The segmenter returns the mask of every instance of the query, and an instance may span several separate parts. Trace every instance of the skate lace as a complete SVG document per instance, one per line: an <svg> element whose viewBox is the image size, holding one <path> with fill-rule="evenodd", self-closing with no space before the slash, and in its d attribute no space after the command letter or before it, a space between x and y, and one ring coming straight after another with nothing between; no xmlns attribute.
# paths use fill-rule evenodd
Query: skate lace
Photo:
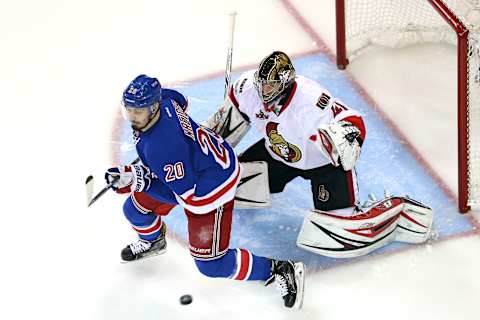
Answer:
<svg viewBox="0 0 480 320"><path fill-rule="evenodd" d="M150 249L151 245L149 242L143 241L140 240L130 245L130 248L133 254L136 254L144 252Z"/></svg>
<svg viewBox="0 0 480 320"><path fill-rule="evenodd" d="M276 276L275 274L275 286L276 288L280 293L282 297L287 295L289 294L289 290L288 285L286 278L282 275L277 274Z"/></svg>

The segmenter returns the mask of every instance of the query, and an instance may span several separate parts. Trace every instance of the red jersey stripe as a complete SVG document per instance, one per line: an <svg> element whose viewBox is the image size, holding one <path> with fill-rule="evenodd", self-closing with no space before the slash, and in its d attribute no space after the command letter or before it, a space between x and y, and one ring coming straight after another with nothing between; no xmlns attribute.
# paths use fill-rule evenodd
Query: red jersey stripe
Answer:
<svg viewBox="0 0 480 320"><path fill-rule="evenodd" d="M203 206L212 203L226 193L237 184L237 182L240 177L240 170L237 170L237 173L234 179L231 180L231 181L215 194L209 197L204 199L194 200L194 194L191 194L188 198L184 199L184 202L189 205L194 206Z"/></svg>
<svg viewBox="0 0 480 320"><path fill-rule="evenodd" d="M162 224L162 219L161 221L160 217L157 217L152 226L145 228L132 226L135 231L140 234L149 234L159 230Z"/></svg>

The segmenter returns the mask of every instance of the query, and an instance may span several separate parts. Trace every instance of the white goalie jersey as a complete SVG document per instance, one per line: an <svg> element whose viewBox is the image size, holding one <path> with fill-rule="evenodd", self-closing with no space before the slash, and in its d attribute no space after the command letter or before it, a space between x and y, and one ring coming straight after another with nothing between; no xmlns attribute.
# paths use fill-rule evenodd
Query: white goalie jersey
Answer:
<svg viewBox="0 0 480 320"><path fill-rule="evenodd" d="M321 151L318 145L321 136L318 129L322 126L341 121L346 121L358 128L360 145L365 137L365 128L360 114L332 96L330 92L312 80L301 76L296 76L290 95L283 106L279 106L277 110L267 112L259 96L254 84L254 69L241 75L229 92L229 99L241 112L249 118L250 124L258 130L265 139L265 147L273 158L280 161L289 166L304 170L320 167L332 163L327 154Z"/></svg>

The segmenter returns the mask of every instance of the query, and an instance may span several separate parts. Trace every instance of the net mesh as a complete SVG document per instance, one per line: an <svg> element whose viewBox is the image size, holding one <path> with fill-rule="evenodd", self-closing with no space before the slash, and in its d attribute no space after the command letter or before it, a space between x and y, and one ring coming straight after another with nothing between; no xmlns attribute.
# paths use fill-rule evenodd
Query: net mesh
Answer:
<svg viewBox="0 0 480 320"><path fill-rule="evenodd" d="M469 149L468 155L469 159L468 163L469 175L469 191L468 204L472 206L480 206L480 33L471 33L469 41L469 91L468 95L469 99L468 106L469 119L467 123L468 129L468 137Z"/></svg>
<svg viewBox="0 0 480 320"><path fill-rule="evenodd" d="M420 43L441 42L457 45L457 34L452 28L438 13L427 0L345 0L346 42L347 58L351 61L375 46L398 48ZM468 205L480 206L480 0L442 0L449 9L469 30L468 72L466 76L468 81L467 121L468 177Z"/></svg>

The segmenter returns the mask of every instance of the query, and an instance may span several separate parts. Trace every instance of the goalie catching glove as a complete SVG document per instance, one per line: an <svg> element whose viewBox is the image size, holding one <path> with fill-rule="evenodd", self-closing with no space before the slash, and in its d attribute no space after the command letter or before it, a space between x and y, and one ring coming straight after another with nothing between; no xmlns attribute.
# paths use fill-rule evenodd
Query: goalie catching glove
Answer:
<svg viewBox="0 0 480 320"><path fill-rule="evenodd" d="M140 164L131 165L121 166L110 168L106 171L105 175L105 179L108 184L112 183L112 188L115 192L119 193L138 192L146 191L149 189L151 182L151 178L150 168Z"/></svg>
<svg viewBox="0 0 480 320"><path fill-rule="evenodd" d="M344 170L347 171L352 170L360 156L361 146L363 142L360 135L361 135L360 129L348 121L339 121L339 122L322 125L318 128L318 133L320 138L316 143L320 150L330 161L334 166L338 166L341 164Z"/></svg>

